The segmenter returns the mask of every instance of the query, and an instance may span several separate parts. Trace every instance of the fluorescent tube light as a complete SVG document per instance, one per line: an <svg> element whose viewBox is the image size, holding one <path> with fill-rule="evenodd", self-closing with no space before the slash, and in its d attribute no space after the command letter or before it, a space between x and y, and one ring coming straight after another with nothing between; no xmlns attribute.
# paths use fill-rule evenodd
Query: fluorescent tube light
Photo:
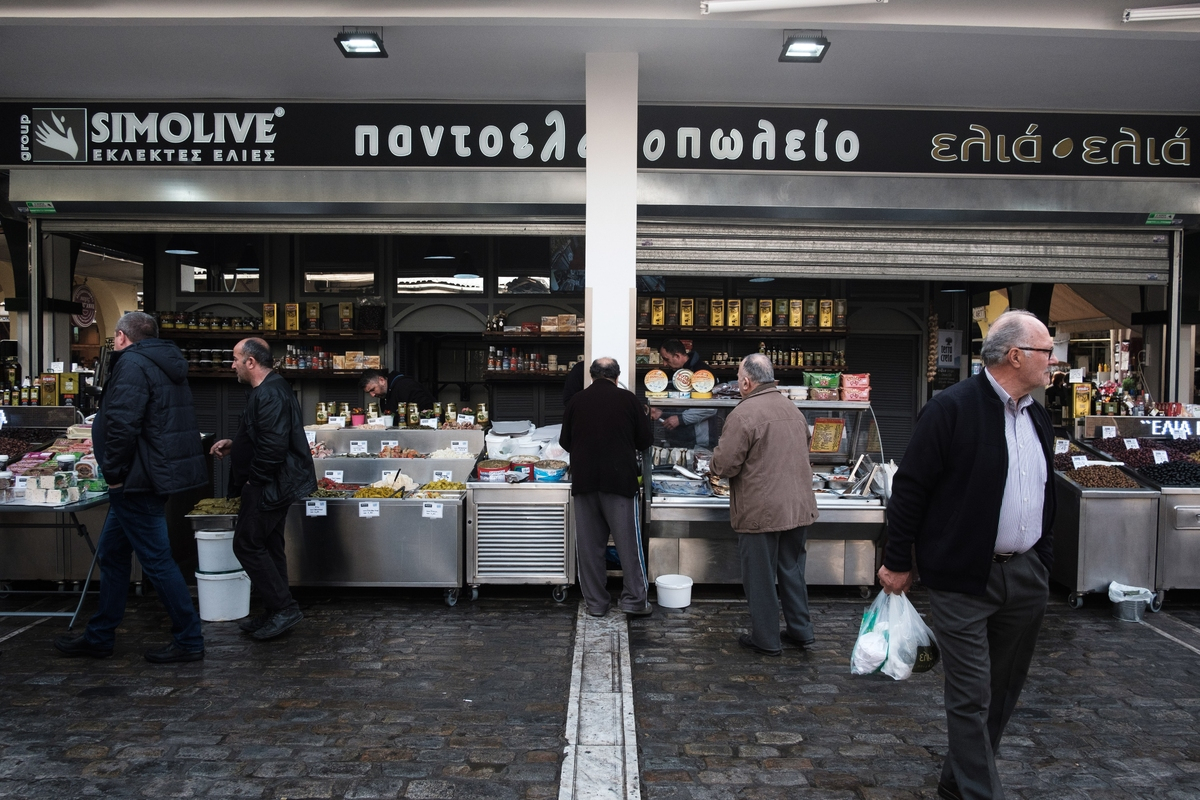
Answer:
<svg viewBox="0 0 1200 800"><path fill-rule="evenodd" d="M784 32L784 38L783 47L778 60L782 62L820 63L829 49L830 43L823 35L823 31L809 30L790 30Z"/></svg>
<svg viewBox="0 0 1200 800"><path fill-rule="evenodd" d="M1191 4L1187 5L1168 6L1124 9L1123 22L1130 22L1170 20L1200 18L1200 4Z"/></svg>
<svg viewBox="0 0 1200 800"><path fill-rule="evenodd" d="M387 52L384 48L381 36L377 33L353 31L349 32L344 30L335 36L335 41L346 58L388 58Z"/></svg>
<svg viewBox="0 0 1200 800"><path fill-rule="evenodd" d="M871 5L888 2L888 0L707 0L700 3L701 14L720 13L735 13L757 11L783 10L833 6L856 5Z"/></svg>

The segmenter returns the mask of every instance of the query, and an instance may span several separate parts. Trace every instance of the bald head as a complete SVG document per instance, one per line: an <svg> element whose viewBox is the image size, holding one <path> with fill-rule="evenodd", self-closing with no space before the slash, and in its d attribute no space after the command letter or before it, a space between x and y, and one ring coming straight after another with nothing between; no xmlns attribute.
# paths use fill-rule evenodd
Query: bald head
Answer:
<svg viewBox="0 0 1200 800"><path fill-rule="evenodd" d="M601 357L594 360L590 368L590 375L593 380L604 378L615 383L618 379L620 375L620 370L618 362L615 359L607 357Z"/></svg>

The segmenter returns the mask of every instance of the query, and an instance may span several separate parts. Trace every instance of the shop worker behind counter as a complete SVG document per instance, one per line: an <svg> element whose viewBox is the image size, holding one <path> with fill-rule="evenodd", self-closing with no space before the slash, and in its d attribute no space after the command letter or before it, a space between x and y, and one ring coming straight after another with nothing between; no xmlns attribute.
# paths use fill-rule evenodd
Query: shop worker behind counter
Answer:
<svg viewBox="0 0 1200 800"><path fill-rule="evenodd" d="M266 607L262 613L239 623L239 627L260 641L278 636L297 624L304 617L289 590L284 539L285 523L290 503L313 492L317 485L313 462L303 427L300 408L287 381L273 371L270 349L263 339L249 337L235 346L233 366L239 381L251 387L235 438L220 440L210 450L217 457L231 456L231 489L242 498L233 543L234 552Z"/></svg>
<svg viewBox="0 0 1200 800"><path fill-rule="evenodd" d="M636 516L638 485L637 453L651 445L650 420L636 395L616 385L620 374L619 364L612 358L597 358L589 368L593 383L573 397L564 412L559 444L572 455L572 489L579 581L589 615L604 616L610 608L605 559L610 534L616 547L623 571L623 587L618 604L626 614L641 615L651 614L639 528Z"/></svg>
<svg viewBox="0 0 1200 800"><path fill-rule="evenodd" d="M939 798L979 800L1004 797L995 762L1003 731L1016 705L1030 665L1048 597L1048 583L1053 554L1051 527L1055 512L1052 457L1053 434L1049 414L1029 393L1045 384L1048 368L1054 366L1053 341L1044 325L1028 311L1008 311L992 324L982 347L983 372L934 396L923 408L903 460L897 472L887 509L888 535L879 581L887 593L905 592L912 583L912 547L922 585L929 590L932 624L942 656L949 748L938 786Z"/></svg>
<svg viewBox="0 0 1200 800"><path fill-rule="evenodd" d="M664 409L655 407L650 409L651 419L661 423L665 443L672 447L711 449L716 446L720 428L714 429L716 410L712 408L690 408L680 411L670 408ZM664 368L670 378L677 370L686 369L693 372L710 369L696 351L688 351L680 340L672 338L659 347Z"/></svg>
<svg viewBox="0 0 1200 800"><path fill-rule="evenodd" d="M381 414L397 416L397 422L402 422L401 418L408 403L416 403L420 411L433 409L435 398L426 387L414 379L406 376L399 372L392 372L385 375L377 370L367 370L359 380L360 389L379 400Z"/></svg>
<svg viewBox="0 0 1200 800"><path fill-rule="evenodd" d="M98 464L109 485L109 509L97 548L100 567L99 608L80 637L61 637L53 644L64 655L103 658L113 654L116 630L124 615L131 572L131 556L136 553L144 575L155 588L171 620L173 641L163 649L146 652L145 659L158 664L203 659L204 647L200 620L179 567L172 558L164 507L169 495L204 486L208 480L191 391L187 381L188 363L174 342L160 339L153 316L140 312L128 312L116 323L109 377L105 383L102 404L93 424L93 445Z"/></svg>

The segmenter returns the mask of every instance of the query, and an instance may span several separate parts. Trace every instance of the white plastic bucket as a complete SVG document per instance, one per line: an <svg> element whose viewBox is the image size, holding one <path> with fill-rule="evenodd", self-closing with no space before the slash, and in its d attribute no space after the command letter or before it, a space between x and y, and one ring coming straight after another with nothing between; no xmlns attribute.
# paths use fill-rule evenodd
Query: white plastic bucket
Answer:
<svg viewBox="0 0 1200 800"><path fill-rule="evenodd" d="M500 448L505 442L509 441L509 437L491 434L485 435L485 441L488 459L495 459L501 457Z"/></svg>
<svg viewBox="0 0 1200 800"><path fill-rule="evenodd" d="M196 572L198 601L200 618L205 621L227 621L240 619L249 615L251 581L244 571L215 574Z"/></svg>
<svg viewBox="0 0 1200 800"><path fill-rule="evenodd" d="M659 606L667 608L684 608L690 605L693 580L688 576L677 574L660 575L655 581L657 593L657 602Z"/></svg>
<svg viewBox="0 0 1200 800"><path fill-rule="evenodd" d="M234 530L201 530L196 532L195 536L197 543L199 571L203 573L221 573L238 571L242 570L242 566L235 556L233 550Z"/></svg>

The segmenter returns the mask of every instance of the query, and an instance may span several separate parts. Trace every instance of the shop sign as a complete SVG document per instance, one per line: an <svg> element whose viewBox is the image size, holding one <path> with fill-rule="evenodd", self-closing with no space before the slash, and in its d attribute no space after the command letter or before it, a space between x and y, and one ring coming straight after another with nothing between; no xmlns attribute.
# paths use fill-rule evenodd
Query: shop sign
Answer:
<svg viewBox="0 0 1200 800"><path fill-rule="evenodd" d="M584 105L517 104L254 102L136 102L56 103L0 103L0 165L112 166L136 168L409 167L580 169L587 163ZM1200 174L1192 154L1192 131L1200 130L1200 117L1177 115L729 106L641 105L638 109L637 160L640 169L1076 177L1197 178ZM1173 220L1154 216L1147 224L1173 224Z"/></svg>
<svg viewBox="0 0 1200 800"><path fill-rule="evenodd" d="M937 368L958 368L961 349L961 332L956 330L939 330L938 335L938 355Z"/></svg>
<svg viewBox="0 0 1200 800"><path fill-rule="evenodd" d="M71 316L73 325L82 328L88 328L96 322L96 298L86 283L75 287L72 293L72 301L81 304L82 312Z"/></svg>

